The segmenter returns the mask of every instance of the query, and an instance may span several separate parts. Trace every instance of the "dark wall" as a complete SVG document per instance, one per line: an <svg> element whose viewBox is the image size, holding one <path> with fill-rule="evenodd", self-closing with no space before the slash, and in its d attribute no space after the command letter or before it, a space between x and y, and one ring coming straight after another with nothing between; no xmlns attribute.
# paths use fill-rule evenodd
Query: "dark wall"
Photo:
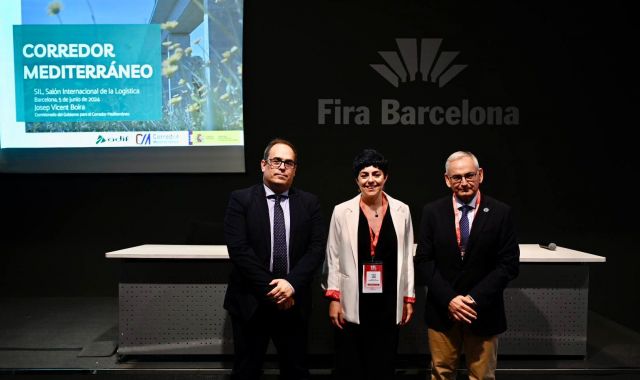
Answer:
<svg viewBox="0 0 640 380"><path fill-rule="evenodd" d="M301 156L296 185L321 196L327 222L334 205L356 194L350 171L351 159L364 147L375 147L392 162L387 192L410 204L415 227L419 225L422 204L448 193L442 178L444 160L453 151L465 148L476 153L486 173L483 191L514 206L522 243L553 241L559 245L608 257L606 264L592 264L590 308L637 330L634 314L638 300L640 253L635 242L639 223L626 203L635 201L634 170L636 141L628 137L636 125L632 109L638 99L633 51L637 49L631 12L623 2L590 7L535 2L482 4L444 1L326 1L308 2L246 1L244 50L246 174L32 175L0 174L3 223L0 268L0 296L116 295L118 264L104 258L105 252L147 243L200 243L223 244L222 220L229 191L259 182L259 162L264 145L274 136L286 137L297 144ZM443 38L441 50L460 52L453 63L469 65L444 88L417 80L394 88L368 65L384 62L377 51L396 51L395 38ZM380 125L380 99L394 99L409 106L458 105L466 98L472 105L518 107L518 125L415 125ZM367 106L372 112L369 125L318 123L318 99L341 99L342 105Z"/></svg>

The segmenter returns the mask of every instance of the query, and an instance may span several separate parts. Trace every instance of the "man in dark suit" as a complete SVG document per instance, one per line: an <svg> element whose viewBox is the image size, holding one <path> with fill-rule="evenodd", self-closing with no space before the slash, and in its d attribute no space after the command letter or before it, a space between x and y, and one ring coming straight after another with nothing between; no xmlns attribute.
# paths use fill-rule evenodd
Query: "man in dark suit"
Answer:
<svg viewBox="0 0 640 380"><path fill-rule="evenodd" d="M432 379L455 379L457 367L461 354L465 354L470 379L494 379L497 361L497 336L506 330L506 321L503 297L503 291L509 282L519 274L519 249L510 207L479 192L479 187L483 180L483 171L474 155L469 152L455 152L446 160L444 180L454 194L428 204L424 206L415 259L415 270L426 281L428 292L425 313L432 361Z"/></svg>
<svg viewBox="0 0 640 380"><path fill-rule="evenodd" d="M224 230L229 256L233 266L223 306L231 315L235 353L232 379L259 379L264 358L270 338L278 351L281 379L308 379L307 352L308 319L311 305L310 283L324 256L326 236L318 199L315 195L291 187L297 168L297 154L293 145L286 140L274 139L266 147L261 164L263 179L262 183L248 188L235 191L231 194L224 221Z"/></svg>

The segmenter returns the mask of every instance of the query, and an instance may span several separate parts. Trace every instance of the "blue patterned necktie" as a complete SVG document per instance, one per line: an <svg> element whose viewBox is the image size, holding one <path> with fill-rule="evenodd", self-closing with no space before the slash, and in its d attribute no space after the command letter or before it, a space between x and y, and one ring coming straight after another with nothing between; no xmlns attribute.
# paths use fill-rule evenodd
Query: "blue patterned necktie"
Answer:
<svg viewBox="0 0 640 380"><path fill-rule="evenodd" d="M461 212L461 216L459 224L460 228L460 246L462 255L464 256L470 232L470 228L468 216L468 212L472 209L471 206L464 204L459 208Z"/></svg>
<svg viewBox="0 0 640 380"><path fill-rule="evenodd" d="M287 251L286 234L284 213L280 201L287 197L280 195L275 195L274 215L273 226L273 267L272 272L276 278L285 278L288 271L288 262Z"/></svg>

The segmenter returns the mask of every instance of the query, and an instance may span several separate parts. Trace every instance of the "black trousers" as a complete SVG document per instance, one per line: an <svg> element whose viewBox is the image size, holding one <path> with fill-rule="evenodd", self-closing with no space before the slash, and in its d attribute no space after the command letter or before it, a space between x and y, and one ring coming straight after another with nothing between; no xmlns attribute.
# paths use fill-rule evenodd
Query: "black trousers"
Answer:
<svg viewBox="0 0 640 380"><path fill-rule="evenodd" d="M336 357L336 368L334 374L335 379L353 380L354 379L371 380L375 379L390 380L394 378L395 370L395 362L397 354L399 329L397 325L376 323L359 325L347 322L342 331L336 329L335 343Z"/></svg>
<svg viewBox="0 0 640 380"><path fill-rule="evenodd" d="M308 321L297 305L286 311L281 311L272 305L264 305L260 307L248 322L231 314L235 353L232 380L255 380L260 378L265 355L270 338L272 340L277 351L280 371L280 379L295 380L309 379L307 359L308 329Z"/></svg>

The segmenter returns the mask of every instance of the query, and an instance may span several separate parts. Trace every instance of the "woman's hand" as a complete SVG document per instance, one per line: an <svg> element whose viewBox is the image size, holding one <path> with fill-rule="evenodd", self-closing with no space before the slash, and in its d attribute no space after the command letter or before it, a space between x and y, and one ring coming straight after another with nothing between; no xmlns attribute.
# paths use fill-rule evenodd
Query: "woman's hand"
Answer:
<svg viewBox="0 0 640 380"><path fill-rule="evenodd" d="M332 300L329 306L329 317L332 325L342 330L345 323L344 317L344 313L340 301Z"/></svg>
<svg viewBox="0 0 640 380"><path fill-rule="evenodd" d="M405 325L409 323L413 315L413 304L411 303L405 302L403 306L403 310L402 317L400 324L401 325Z"/></svg>

